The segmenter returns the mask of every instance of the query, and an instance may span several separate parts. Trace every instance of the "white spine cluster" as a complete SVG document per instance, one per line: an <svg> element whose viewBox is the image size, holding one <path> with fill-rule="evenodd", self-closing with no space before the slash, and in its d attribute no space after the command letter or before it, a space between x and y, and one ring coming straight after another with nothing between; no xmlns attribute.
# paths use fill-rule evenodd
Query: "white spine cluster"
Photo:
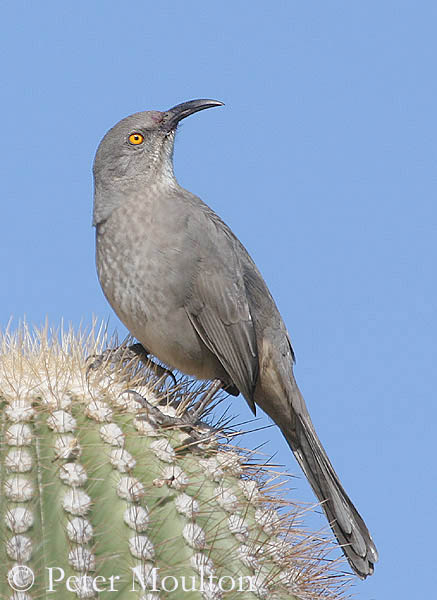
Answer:
<svg viewBox="0 0 437 600"><path fill-rule="evenodd" d="M181 493L176 497L175 501L176 509L179 513L184 516L188 519L194 519L198 515L199 511L199 505L198 501L194 498L185 493Z"/></svg>
<svg viewBox="0 0 437 600"><path fill-rule="evenodd" d="M223 479L224 475L224 471L219 465L218 461L213 457L212 458L204 459L199 460L199 465L205 474L206 477L211 480L218 483Z"/></svg>
<svg viewBox="0 0 437 600"><path fill-rule="evenodd" d="M106 423L111 421L113 417L113 412L108 403L98 400L94 400L86 405L85 414L89 417L100 423Z"/></svg>
<svg viewBox="0 0 437 600"><path fill-rule="evenodd" d="M262 527L266 534L271 535L277 532L280 524L280 518L277 512L273 509L266 509L258 508L255 513L255 519L258 524Z"/></svg>
<svg viewBox="0 0 437 600"><path fill-rule="evenodd" d="M132 504L126 510L124 514L124 521L129 527L135 531L139 532L143 532L147 529L149 522L149 511L143 506Z"/></svg>
<svg viewBox="0 0 437 600"><path fill-rule="evenodd" d="M112 450L109 458L111 465L121 473L125 473L130 471L136 466L136 461L128 451L123 448L118 447Z"/></svg>
<svg viewBox="0 0 437 600"><path fill-rule="evenodd" d="M124 447L125 443L125 436L123 432L119 426L115 423L111 422L112 423L105 424L100 427L100 435L103 441L113 446Z"/></svg>
<svg viewBox="0 0 437 600"><path fill-rule="evenodd" d="M73 542L79 544L85 544L91 541L94 535L93 528L89 520L79 516L76 516L69 521L66 529L68 538Z"/></svg>
<svg viewBox="0 0 437 600"><path fill-rule="evenodd" d="M161 474L161 478L157 484L159 486L161 482L165 483L169 487L178 490L184 490L189 483L189 479L185 472L177 465L172 465L163 468Z"/></svg>
<svg viewBox="0 0 437 600"><path fill-rule="evenodd" d="M235 513L239 506L238 498L230 487L224 487L222 484L216 487L215 494L215 498L220 507L226 511Z"/></svg>
<svg viewBox="0 0 437 600"><path fill-rule="evenodd" d="M117 493L119 497L124 499L130 502L135 502L140 500L145 494L145 490L144 486L137 478L130 476L122 476L117 486Z"/></svg>
<svg viewBox="0 0 437 600"><path fill-rule="evenodd" d="M68 553L68 562L72 568L79 576L75 591L77 597L82 599L95 597L95 592L92 587L92 579L90 575L96 568L96 557L89 545L93 538L93 528L86 516L90 511L92 506L92 500L83 488L87 484L88 476L85 467L76 461L82 452L78 439L75 435L77 428L77 422L70 412L72 405L64 401L63 408L55 410L48 415L47 420L48 427L58 434L55 446L55 454L56 458L63 461L59 467L58 472L59 479L65 487L61 502L63 509L69 516L65 531L67 538L74 544ZM53 403L45 402L49 406L53 406ZM69 396L63 394L64 399Z"/></svg>
<svg viewBox="0 0 437 600"><path fill-rule="evenodd" d="M131 556L141 562L133 568L138 569L143 581L147 581L148 575L154 567L155 557L155 549L153 543L144 533L148 528L150 516L148 508L144 503L146 492L144 484L132 474L137 462L125 448L126 436L115 422L109 422L112 417L112 411L109 406L102 402L94 401L87 406L86 416L100 422L105 422L100 428L100 437L107 444L112 447L109 457L110 465L121 475L116 488L116 492L119 498L127 502L127 507L123 516L124 523L135 533L127 540L128 550ZM117 396L116 406L129 413L137 413L141 408L134 394L126 391ZM168 458L174 450L166 440L156 440L154 450L154 454L161 458L158 454L162 453L162 460L169 462ZM159 600L159 595L147 593L141 597L150 600ZM148 424L146 420L134 420L141 424Z"/></svg>
<svg viewBox="0 0 437 600"><path fill-rule="evenodd" d="M174 463L176 459L176 454L168 439L162 438L155 441L150 444L150 448L155 455L162 461L168 463Z"/></svg>
<svg viewBox="0 0 437 600"><path fill-rule="evenodd" d="M13 534L6 539L6 553L9 559L24 566L32 559L33 547L31 538L24 534L31 528L34 522L34 516L31 501L35 494L35 488L34 484L27 474L31 471L33 464L32 455L27 448L34 442L33 427L31 423L35 413L29 400L17 398L10 401L4 411L7 421L4 441L9 448L5 458L5 463L8 473L0 493L4 495L10 504L6 505L6 511L3 518L7 529ZM17 581L17 570L12 568L8 573L8 581ZM23 588L27 587L25 578L29 576L29 571L23 570L23 582ZM26 593L26 600L32 600L32 596ZM20 503L19 507L14 505Z"/></svg>
<svg viewBox="0 0 437 600"><path fill-rule="evenodd" d="M194 551L190 561L192 568L199 574L203 574L204 576L215 575L215 569L213 561L201 550L205 551L207 546L206 534L202 527L195 522L195 520L200 510L198 501L194 498L185 493L180 493L176 499L176 510L187 519L183 528L182 535L187 545ZM206 583L202 592L202 596L204 600L211 600L213 597L208 583ZM218 588L219 595L214 596L219 600L222 598L221 592Z"/></svg>

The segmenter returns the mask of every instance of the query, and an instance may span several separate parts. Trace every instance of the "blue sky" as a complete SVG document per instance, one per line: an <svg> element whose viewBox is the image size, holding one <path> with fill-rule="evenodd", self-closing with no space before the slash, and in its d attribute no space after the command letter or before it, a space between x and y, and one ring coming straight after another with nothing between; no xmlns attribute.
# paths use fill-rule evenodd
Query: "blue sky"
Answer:
<svg viewBox="0 0 437 600"><path fill-rule="evenodd" d="M179 183L196 193L223 217L250 251L264 275L290 331L297 356L296 375L319 434L345 486L368 523L381 555L373 577L354 586L356 599L374 600L430 597L435 585L435 532L436 316L436 53L437 6L434 2L376 1L357 2L237 1L230 3L181 2L21 2L2 2L1 36L2 112L0 257L1 261L0 326L24 316L33 324L64 321L89 324L94 314L125 333L100 292L94 268L94 233L91 227L92 188L91 167L95 150L105 131L126 114L150 108L163 110L189 98L206 97L221 99L227 106L186 119L178 136L174 160ZM312 494L280 435L271 429L252 436L247 444L268 443L266 450L295 474L293 498L312 502ZM250 416L243 401L234 399L234 411L243 420ZM324 520L311 519L308 525L322 527Z"/></svg>

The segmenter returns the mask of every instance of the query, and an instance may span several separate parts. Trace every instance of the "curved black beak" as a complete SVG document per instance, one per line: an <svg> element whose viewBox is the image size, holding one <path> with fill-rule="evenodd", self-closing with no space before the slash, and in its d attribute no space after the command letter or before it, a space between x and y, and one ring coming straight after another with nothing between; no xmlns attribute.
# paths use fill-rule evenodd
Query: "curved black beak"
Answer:
<svg viewBox="0 0 437 600"><path fill-rule="evenodd" d="M225 105L222 102L210 99L196 99L194 100L188 101L175 106L167 111L166 110L164 123L167 130L170 131L176 128L177 124L183 119L197 112L205 109Z"/></svg>

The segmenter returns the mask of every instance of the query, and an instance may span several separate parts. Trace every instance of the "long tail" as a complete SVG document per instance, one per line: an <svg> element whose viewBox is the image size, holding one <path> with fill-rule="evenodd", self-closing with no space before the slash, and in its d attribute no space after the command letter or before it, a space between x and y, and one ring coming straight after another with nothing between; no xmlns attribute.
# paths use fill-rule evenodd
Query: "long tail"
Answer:
<svg viewBox="0 0 437 600"><path fill-rule="evenodd" d="M284 398L273 400L274 410L270 410L272 406L272 398L267 402L260 403L262 407L277 423L305 474L325 513L332 529L351 567L363 579L374 572L374 564L378 559L378 555L375 545L363 520L343 488L335 471L316 433L303 399L303 398L292 376L291 386L287 386L286 408Z"/></svg>

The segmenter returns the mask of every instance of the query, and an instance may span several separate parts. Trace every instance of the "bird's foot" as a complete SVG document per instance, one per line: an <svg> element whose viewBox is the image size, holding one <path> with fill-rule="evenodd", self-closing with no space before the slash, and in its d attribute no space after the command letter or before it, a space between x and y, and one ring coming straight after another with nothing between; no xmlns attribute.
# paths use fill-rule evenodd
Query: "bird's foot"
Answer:
<svg viewBox="0 0 437 600"><path fill-rule="evenodd" d="M120 368L126 367L130 364L139 359L147 369L152 370L158 378L158 383L170 376L174 384L177 385L176 379L172 371L158 364L150 358L150 353L139 343L128 346L121 346L117 348L105 350L102 354L89 356L86 360L87 365L86 372L87 380L92 371L108 366L112 369L119 367Z"/></svg>
<svg viewBox="0 0 437 600"><path fill-rule="evenodd" d="M149 422L152 426L167 429L175 429L184 431L187 434L183 444L184 447L188 446L196 447L202 444L207 444L216 439L216 435L219 431L204 423L200 423L196 411L190 410L184 413L180 417L164 412L164 406L160 405L155 405L150 402L140 394L133 389L125 391L145 410L137 415L137 419Z"/></svg>

